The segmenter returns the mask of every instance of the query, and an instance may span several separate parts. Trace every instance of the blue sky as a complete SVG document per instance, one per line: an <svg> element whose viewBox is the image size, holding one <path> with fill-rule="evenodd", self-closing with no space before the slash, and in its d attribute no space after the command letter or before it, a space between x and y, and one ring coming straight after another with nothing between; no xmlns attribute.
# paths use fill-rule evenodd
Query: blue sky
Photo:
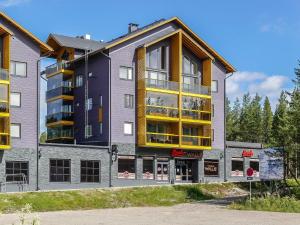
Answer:
<svg viewBox="0 0 300 225"><path fill-rule="evenodd" d="M178 16L192 29L212 46L240 71L228 81L228 94L233 99L248 91L253 94L269 95L274 106L281 89L290 89L292 86L290 81L294 75L294 69L300 56L300 2L296 0L254 0L250 1L232 0L223 1L181 0L114 0L104 1L89 0L83 1L71 0L0 0L0 8L44 41L50 32L68 35L79 35L87 33L91 34L93 39L106 41L127 32L127 23L132 22L139 23L141 26L162 18L169 18L173 16Z"/></svg>

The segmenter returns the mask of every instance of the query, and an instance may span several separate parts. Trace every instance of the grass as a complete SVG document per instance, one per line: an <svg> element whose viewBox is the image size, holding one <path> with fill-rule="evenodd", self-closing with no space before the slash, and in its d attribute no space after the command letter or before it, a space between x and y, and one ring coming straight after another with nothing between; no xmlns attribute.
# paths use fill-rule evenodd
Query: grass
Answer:
<svg viewBox="0 0 300 225"><path fill-rule="evenodd" d="M154 187L143 187L114 189L100 189L68 191L36 192L9 194L0 194L0 212L5 213L11 213L20 211L26 204L30 205L33 212L67 210L93 209L106 208L131 207L156 206L171 206L176 204L185 203L210 199L217 197L223 197L229 189L230 190L235 186L227 182L226 184L207 184L185 185L166 186Z"/></svg>
<svg viewBox="0 0 300 225"><path fill-rule="evenodd" d="M242 201L233 203L228 207L232 209L243 210L251 210L264 211L281 212L300 213L300 201L296 199L293 197L285 197L271 196L267 196L265 197L253 198L251 202L251 204L249 199Z"/></svg>

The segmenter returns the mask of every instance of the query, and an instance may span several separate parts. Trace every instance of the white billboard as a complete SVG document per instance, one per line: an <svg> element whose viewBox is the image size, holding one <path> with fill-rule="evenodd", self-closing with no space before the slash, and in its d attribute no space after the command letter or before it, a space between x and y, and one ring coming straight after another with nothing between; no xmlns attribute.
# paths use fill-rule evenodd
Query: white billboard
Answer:
<svg viewBox="0 0 300 225"><path fill-rule="evenodd" d="M259 155L259 175L261 180L282 180L284 177L284 167L283 154L283 150L273 149L269 148L262 151Z"/></svg>

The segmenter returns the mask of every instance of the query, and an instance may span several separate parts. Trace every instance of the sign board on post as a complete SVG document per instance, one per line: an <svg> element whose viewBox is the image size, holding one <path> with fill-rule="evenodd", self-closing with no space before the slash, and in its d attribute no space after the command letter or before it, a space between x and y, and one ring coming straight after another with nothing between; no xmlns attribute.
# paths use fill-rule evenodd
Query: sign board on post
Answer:
<svg viewBox="0 0 300 225"><path fill-rule="evenodd" d="M259 163L260 179L263 180L282 180L284 175L284 169L283 154L283 150L273 149L269 148L271 149L265 149L259 156Z"/></svg>
<svg viewBox="0 0 300 225"><path fill-rule="evenodd" d="M252 193L251 182L253 179L254 172L253 168L249 167L246 172L247 174L247 180L249 180L249 187L250 191L249 189L250 193L250 202L251 204Z"/></svg>

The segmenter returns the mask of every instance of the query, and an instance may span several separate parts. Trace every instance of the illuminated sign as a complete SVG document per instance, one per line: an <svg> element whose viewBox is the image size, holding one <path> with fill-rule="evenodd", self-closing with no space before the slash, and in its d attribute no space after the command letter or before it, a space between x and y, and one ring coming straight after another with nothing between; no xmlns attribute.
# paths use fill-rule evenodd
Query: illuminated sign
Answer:
<svg viewBox="0 0 300 225"><path fill-rule="evenodd" d="M243 150L242 155L242 157L252 157L254 154L252 150Z"/></svg>
<svg viewBox="0 0 300 225"><path fill-rule="evenodd" d="M197 152L185 151L181 149L173 149L171 152L171 156L174 157L181 157L192 158L196 158L201 159L203 156L203 152L201 151Z"/></svg>

